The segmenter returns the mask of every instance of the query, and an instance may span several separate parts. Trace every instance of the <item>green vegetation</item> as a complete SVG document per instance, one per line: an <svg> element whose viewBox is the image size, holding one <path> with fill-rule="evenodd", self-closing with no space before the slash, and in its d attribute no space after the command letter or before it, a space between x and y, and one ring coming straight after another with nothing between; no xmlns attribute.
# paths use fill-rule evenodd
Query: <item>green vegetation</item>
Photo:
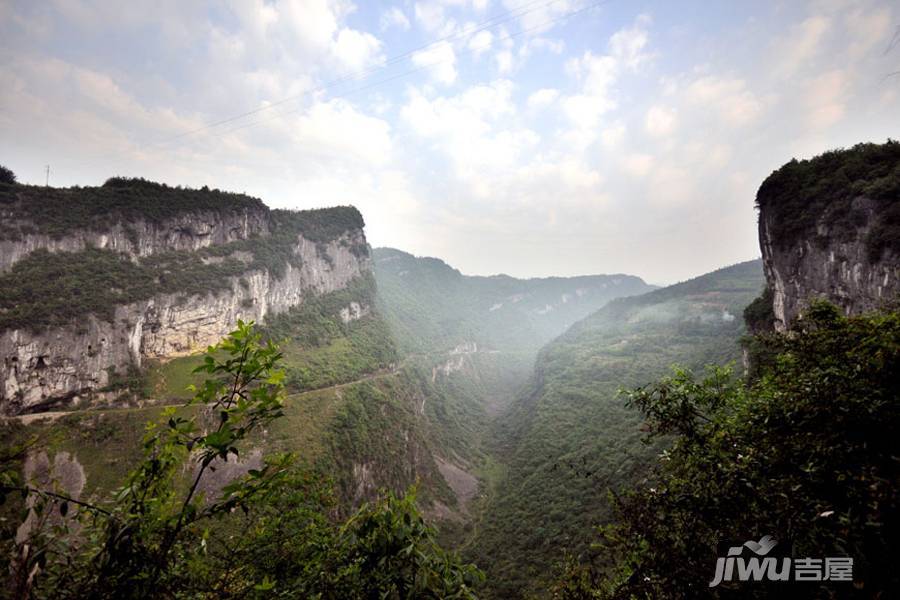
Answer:
<svg viewBox="0 0 900 600"><path fill-rule="evenodd" d="M199 190L170 186L141 179L112 178L100 187L57 188L31 185L0 186L0 206L9 216L7 224L0 233L0 239L17 239L24 233L43 233L58 239L70 234L73 230L84 229L103 231L118 223L126 224L140 220L158 224L179 215L200 213L239 214L254 212L265 214L267 209L260 200L249 196L205 188Z"/></svg>
<svg viewBox="0 0 900 600"><path fill-rule="evenodd" d="M354 206L338 206L334 207L299 211L283 210L274 210L272 213L276 228L298 233L314 243L321 244L335 240L348 231L362 230L364 226L364 221L361 214ZM354 245L349 248L358 256L368 256L368 247L363 245Z"/></svg>
<svg viewBox="0 0 900 600"><path fill-rule="evenodd" d="M288 264L300 268L300 257L294 251L298 235L308 236L313 241L336 239L355 223L362 223L358 211L350 206L304 212L274 211L271 234L200 249L194 252L180 251L165 252L134 260L125 254L93 248L75 252L50 253L45 250L36 250L15 264L10 271L0 274L0 286L5 292L0 300L0 331L13 328L28 328L34 330L63 325L90 314L107 321L113 321L116 306L148 299L159 294L178 294L185 297L232 289L235 278L254 270L267 270L276 277L283 277ZM357 252L367 252L367 248L356 248Z"/></svg>
<svg viewBox="0 0 900 600"><path fill-rule="evenodd" d="M809 160L793 160L777 170L764 181L757 194L757 207L771 217L770 237L783 249L802 240L812 241L824 247L832 240L847 241L856 237L858 227L869 220L868 211L873 210L877 216L866 241L870 260L876 261L886 249L900 253L900 203L895 201L900 195L900 142L889 140L884 144L862 143L851 148L830 151ZM822 235L817 229L818 222L828 223L828 232ZM860 198L868 199L874 203L871 209Z"/></svg>
<svg viewBox="0 0 900 600"><path fill-rule="evenodd" d="M846 318L831 304L813 304L789 336L769 334L757 339L777 359L763 369L749 385L733 377L728 369L712 368L701 379L685 369L628 395L630 403L643 413L649 434L675 440L651 477L617 500L614 525L600 529L600 542L577 560L570 560L554 591L557 598L598 598L717 597L728 592L761 598L767 590L731 583L710 591L717 556L724 556L723 550L769 533L777 539L782 553L795 557L847 556L853 558L853 583L801 583L791 586L791 597L887 597L900 587L900 577L896 569L900 469L896 454L896 433L900 418L900 313L882 313Z"/></svg>
<svg viewBox="0 0 900 600"><path fill-rule="evenodd" d="M322 477L294 465L291 454L272 455L244 474L211 489L204 483L219 466L245 459L249 439L284 417L284 371L279 368L280 352L249 325L239 324L238 329L205 356L198 370L208 375L187 408L200 408L202 413L184 414L173 407L164 410L162 422L147 427L142 458L125 480L125 484L104 502L90 503L48 488L38 489L20 477L21 462L28 443L8 448L0 457L0 500L21 504L19 493L30 498L31 525L20 545L11 537L3 539L3 566L11 578L3 593L11 598L159 598L319 597L324 598L470 598L481 573L441 549L416 508L414 494L399 498L389 492L374 504L361 506L347 521L336 520L332 497Z"/></svg>
<svg viewBox="0 0 900 600"><path fill-rule="evenodd" d="M640 479L666 444L665 439L643 444L639 414L617 394L621 386L640 386L665 373L674 362L698 368L706 364L739 360L743 326L739 315L763 285L761 261L750 261L639 296L614 300L570 329L543 349L536 362L534 380L507 413L495 423L491 437L496 440L495 457L508 466L508 473L481 520L477 536L466 550L466 556L484 568L488 576L484 595L496 598L516 598L540 589L564 547L577 554L589 549L594 525L610 521L613 514L607 491L626 489Z"/></svg>
<svg viewBox="0 0 900 600"><path fill-rule="evenodd" d="M762 294L751 302L743 311L743 318L749 332L754 334L759 333L770 332L774 330L775 316L774 317L773 304L774 295L771 288L766 285Z"/></svg>
<svg viewBox="0 0 900 600"><path fill-rule="evenodd" d="M416 414L412 409L412 397L404 379L399 377L388 377L375 382L363 382L344 388L341 392L342 402L329 426L330 453L336 485L348 502L358 502L374 491L375 480L392 489L400 489L419 479L423 494L421 499L427 503L436 498L447 504L455 504L455 498L433 463L428 442Z"/></svg>
<svg viewBox="0 0 900 600"><path fill-rule="evenodd" d="M199 253L175 252L156 255L133 262L126 255L107 250L89 248L79 252L51 254L45 250L37 250L15 264L10 271L0 274L0 287L5 290L0 302L0 330L23 328L36 330L69 324L90 313L102 320L112 322L116 306L148 299L161 293L196 295L231 288L231 279L247 270L247 265L232 257L219 263L205 263Z"/></svg>
<svg viewBox="0 0 900 600"><path fill-rule="evenodd" d="M0 165L0 184L13 185L17 183L17 179L13 171L4 166Z"/></svg>
<svg viewBox="0 0 900 600"><path fill-rule="evenodd" d="M416 257L394 249L380 248L373 252L381 311L391 325L401 349L418 353L447 351L464 342L474 342L487 349L535 354L540 347L574 323L614 298L642 293L653 289L638 278L626 275L604 275L564 278L551 278L522 280L502 275L487 277L466 276L438 259Z"/></svg>
<svg viewBox="0 0 900 600"><path fill-rule="evenodd" d="M288 386L298 391L320 388L353 380L386 368L398 359L392 336L384 320L378 314L365 314L358 319L344 322L340 315L341 311L349 309L352 302L370 311L375 304L375 282L372 274L366 274L354 280L344 289L308 298L300 305L285 313L272 317L265 328L266 335L281 342L288 366Z"/></svg>

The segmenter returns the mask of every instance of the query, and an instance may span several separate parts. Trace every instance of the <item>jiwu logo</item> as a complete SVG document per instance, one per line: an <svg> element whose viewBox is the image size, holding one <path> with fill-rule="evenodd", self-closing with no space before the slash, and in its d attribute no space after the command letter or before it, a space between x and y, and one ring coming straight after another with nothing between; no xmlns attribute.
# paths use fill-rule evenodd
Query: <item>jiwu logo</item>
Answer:
<svg viewBox="0 0 900 600"><path fill-rule="evenodd" d="M721 557L717 558L715 576L708 586L716 587L723 581L732 581L736 566L738 581L760 581L764 580L775 581L785 581L789 579L791 562L790 558L783 558L779 566L777 559L773 557L759 558L767 555L778 542L767 534L757 542L752 540L746 542L741 546L736 546L729 548L727 557ZM745 547L757 555L745 558L741 555Z"/></svg>
<svg viewBox="0 0 900 600"><path fill-rule="evenodd" d="M766 556L778 543L769 534L756 541L750 540L739 546L730 547L726 557L717 558L714 579L709 583L709 587L715 587L723 582L738 581L817 581L848 582L853 580L853 557L800 558L793 560L787 557L779 559ZM750 551L744 555L745 548Z"/></svg>

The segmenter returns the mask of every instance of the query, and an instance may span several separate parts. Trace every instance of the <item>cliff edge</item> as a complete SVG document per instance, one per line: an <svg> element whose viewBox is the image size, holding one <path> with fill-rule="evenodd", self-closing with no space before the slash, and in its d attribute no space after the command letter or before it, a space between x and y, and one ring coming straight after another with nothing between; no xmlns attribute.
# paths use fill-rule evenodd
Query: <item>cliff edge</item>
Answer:
<svg viewBox="0 0 900 600"><path fill-rule="evenodd" d="M13 414L115 399L121 381L147 358L163 359L195 353L222 338L239 319L260 322L300 304L308 297L345 288L358 277L371 275L371 262L360 213L350 206L299 212L268 209L260 200L216 190L175 188L142 180L113 179L100 187L59 189L17 185L0 185L0 286L4 291L0 303L0 413Z"/></svg>
<svg viewBox="0 0 900 600"><path fill-rule="evenodd" d="M895 301L900 293L900 143L889 140L884 144L860 144L851 148L828 152L809 160L792 160L767 178L758 190L759 237L768 289L762 298L771 298L771 315L757 315L758 322L769 320L777 331L788 329L811 299L826 299L842 308L848 314L861 313Z"/></svg>

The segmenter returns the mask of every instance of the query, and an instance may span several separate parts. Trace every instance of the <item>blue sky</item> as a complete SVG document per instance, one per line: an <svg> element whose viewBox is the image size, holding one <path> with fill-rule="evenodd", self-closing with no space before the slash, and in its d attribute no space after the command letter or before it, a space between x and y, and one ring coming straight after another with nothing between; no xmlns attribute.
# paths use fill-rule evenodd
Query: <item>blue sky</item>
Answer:
<svg viewBox="0 0 900 600"><path fill-rule="evenodd" d="M900 68L900 9L892 1L648 2L569 0L432 0L384 2L329 0L128 3L105 0L0 2L0 67L5 87L0 99L0 161L26 182L41 183L48 163L53 185L97 185L113 174L142 176L170 183L245 191L276 207L303 208L351 203L363 210L370 242L442 258L467 273L527 276L627 272L657 283L673 282L758 255L753 197L763 177L792 157L808 157L830 148L900 137L900 76L888 75Z"/></svg>

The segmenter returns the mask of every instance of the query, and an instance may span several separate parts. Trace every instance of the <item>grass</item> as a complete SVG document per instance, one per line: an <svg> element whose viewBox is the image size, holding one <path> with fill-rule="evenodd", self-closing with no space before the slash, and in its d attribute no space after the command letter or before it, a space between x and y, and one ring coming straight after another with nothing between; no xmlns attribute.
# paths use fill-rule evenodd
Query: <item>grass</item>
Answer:
<svg viewBox="0 0 900 600"><path fill-rule="evenodd" d="M199 385L203 380L202 374L193 373L194 368L202 364L202 355L179 357L163 362L155 360L147 362L145 366L146 387L149 391L151 397L163 402L186 401L192 397L192 393L187 389L189 385Z"/></svg>
<svg viewBox="0 0 900 600"><path fill-rule="evenodd" d="M38 436L38 447L45 449L50 457L62 451L69 452L83 467L87 479L81 497L100 500L121 484L128 473L138 462L142 454L142 442L147 423L157 421L164 406L151 407L74 412L51 421L37 420L27 427L28 432ZM199 407L182 407L178 412L183 415L195 414Z"/></svg>

